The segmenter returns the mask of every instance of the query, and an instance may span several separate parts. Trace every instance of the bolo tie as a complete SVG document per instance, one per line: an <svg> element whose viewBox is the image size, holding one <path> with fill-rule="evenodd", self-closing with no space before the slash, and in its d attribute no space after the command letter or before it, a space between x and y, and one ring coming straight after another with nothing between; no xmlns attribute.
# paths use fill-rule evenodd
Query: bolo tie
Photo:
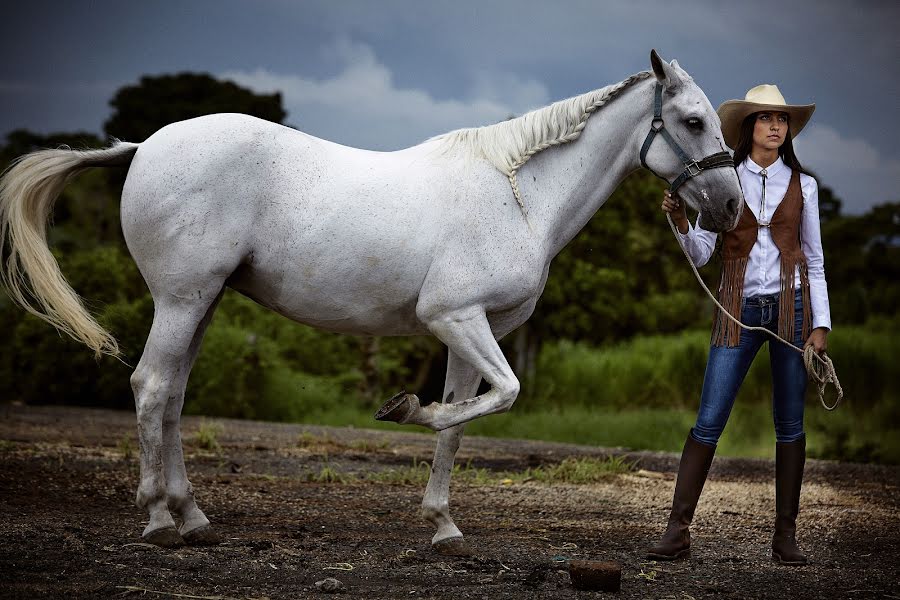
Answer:
<svg viewBox="0 0 900 600"><path fill-rule="evenodd" d="M767 170L763 168L760 172L762 179L761 209L760 220L760 225L768 228L769 224L766 213L766 192Z"/></svg>

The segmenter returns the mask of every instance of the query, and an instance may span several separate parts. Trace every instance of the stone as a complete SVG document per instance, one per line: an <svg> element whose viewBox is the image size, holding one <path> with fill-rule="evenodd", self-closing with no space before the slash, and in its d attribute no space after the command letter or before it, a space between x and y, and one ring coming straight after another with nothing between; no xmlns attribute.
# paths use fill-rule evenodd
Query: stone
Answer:
<svg viewBox="0 0 900 600"><path fill-rule="evenodd" d="M598 561L578 560L569 562L569 573L574 588L580 590L619 592L621 585L621 564L610 561Z"/></svg>
<svg viewBox="0 0 900 600"><path fill-rule="evenodd" d="M337 593L345 591L345 587L342 582L334 578L330 578L330 577L315 583L317 590L326 593Z"/></svg>

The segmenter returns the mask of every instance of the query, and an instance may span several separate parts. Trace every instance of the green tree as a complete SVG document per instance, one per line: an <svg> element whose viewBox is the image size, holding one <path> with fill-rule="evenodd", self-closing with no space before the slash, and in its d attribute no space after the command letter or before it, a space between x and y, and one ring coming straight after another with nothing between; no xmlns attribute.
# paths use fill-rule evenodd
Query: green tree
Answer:
<svg viewBox="0 0 900 600"><path fill-rule="evenodd" d="M838 217L825 223L822 230L826 272L832 309L832 319L836 327L843 323L862 323L873 315L892 316L897 314L897 307L900 303L900 201L876 206L864 215Z"/></svg>
<svg viewBox="0 0 900 600"><path fill-rule="evenodd" d="M142 142L159 129L168 124L208 114L228 112L243 113L278 123L282 122L286 115L280 93L268 94L258 94L229 81L220 81L206 74L180 73L175 75L143 76L138 84L120 88L110 102L114 112L103 127L107 135L132 142Z"/></svg>

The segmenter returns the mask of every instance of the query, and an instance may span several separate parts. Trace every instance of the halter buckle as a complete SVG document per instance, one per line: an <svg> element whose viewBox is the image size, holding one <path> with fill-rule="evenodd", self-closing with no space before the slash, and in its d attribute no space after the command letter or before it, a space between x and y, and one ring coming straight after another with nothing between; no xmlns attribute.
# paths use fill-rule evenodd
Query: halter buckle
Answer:
<svg viewBox="0 0 900 600"><path fill-rule="evenodd" d="M656 116L651 123L651 128L654 132L658 132L662 130L664 126L664 122L662 118Z"/></svg>
<svg viewBox="0 0 900 600"><path fill-rule="evenodd" d="M689 177L693 177L698 175L703 169L699 165L696 160L693 160L685 165L685 171Z"/></svg>

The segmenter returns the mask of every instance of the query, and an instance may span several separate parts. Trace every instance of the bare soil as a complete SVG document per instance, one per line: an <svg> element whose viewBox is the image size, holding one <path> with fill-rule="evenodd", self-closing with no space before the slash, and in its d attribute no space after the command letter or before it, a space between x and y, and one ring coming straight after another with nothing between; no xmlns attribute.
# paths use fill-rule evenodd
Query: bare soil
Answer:
<svg viewBox="0 0 900 600"><path fill-rule="evenodd" d="M434 439L432 435L209 419L222 425L218 452L198 448L194 435L202 420L186 417L183 424L188 468L199 503L225 541L218 546L163 549L140 543L145 514L132 504L138 478L134 414L85 409L1 406L0 421L0 596L10 598L180 597L289 599L327 597L314 582L333 576L346 586L342 596L377 599L424 598L520 599L533 598L900 598L900 468L809 460L801 504L799 539L811 562L803 568L773 564L769 552L774 500L773 463L763 460L717 459L700 503L692 532L692 559L671 563L648 562L643 553L662 531L672 497L677 455L522 441L466 437L458 458L476 467L509 472L557 462L566 457L626 454L637 463L635 471L589 485L526 483L478 485L456 482L450 492L454 517L478 555L472 558L447 558L430 550L431 526L420 519L418 509L424 487L355 480L339 483L309 481L326 467L336 473L359 475L411 465L413 460L430 460ZM616 594L573 590L565 562L578 559L617 561L622 567L621 591Z"/></svg>

